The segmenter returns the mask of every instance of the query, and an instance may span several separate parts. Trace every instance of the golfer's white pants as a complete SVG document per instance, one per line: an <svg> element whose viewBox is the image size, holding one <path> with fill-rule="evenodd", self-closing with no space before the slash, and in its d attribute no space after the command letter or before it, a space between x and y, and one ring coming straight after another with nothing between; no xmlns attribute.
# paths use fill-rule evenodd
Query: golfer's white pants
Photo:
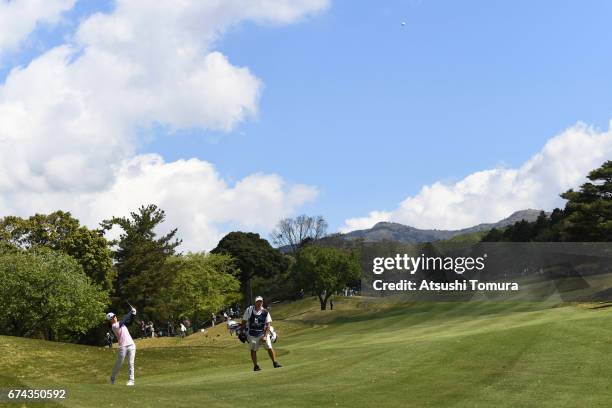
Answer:
<svg viewBox="0 0 612 408"><path fill-rule="evenodd" d="M127 356L128 360L128 368L129 380L134 381L134 365L136 350L136 348L134 344L131 345L126 346L118 348L118 354L116 362L112 373L111 380L114 382L126 356Z"/></svg>

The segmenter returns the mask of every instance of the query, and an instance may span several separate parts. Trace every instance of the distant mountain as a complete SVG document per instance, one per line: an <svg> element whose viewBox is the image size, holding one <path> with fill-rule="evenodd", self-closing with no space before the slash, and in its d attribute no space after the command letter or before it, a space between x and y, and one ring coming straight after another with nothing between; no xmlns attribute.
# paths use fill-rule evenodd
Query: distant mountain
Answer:
<svg viewBox="0 0 612 408"><path fill-rule="evenodd" d="M346 240L351 240L362 239L366 242L379 242L385 240L408 243L431 242L450 239L458 235L471 233L509 226L521 220L532 222L536 220L541 210L529 209L518 211L503 219L495 223L484 223L471 227L458 230L423 230L397 223L387 222L380 222L369 229L353 231L340 236Z"/></svg>

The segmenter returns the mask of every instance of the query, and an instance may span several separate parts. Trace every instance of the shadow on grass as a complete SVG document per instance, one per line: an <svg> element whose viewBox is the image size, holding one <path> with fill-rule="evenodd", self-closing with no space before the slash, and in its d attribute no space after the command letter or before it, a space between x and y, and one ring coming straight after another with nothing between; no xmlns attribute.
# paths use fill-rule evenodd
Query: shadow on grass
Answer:
<svg viewBox="0 0 612 408"><path fill-rule="evenodd" d="M400 318L402 325L424 323L430 321L464 318L471 316L476 317L511 313L530 312L549 309L556 305L549 302L505 302L483 301L459 302L415 302L395 304L383 303L376 300L362 301L357 309L351 310L342 310L330 312L324 316L319 315L307 316L308 312L300 313L304 318L295 321L312 324L335 324L369 322L385 318L384 323L389 324L389 318Z"/></svg>
<svg viewBox="0 0 612 408"><path fill-rule="evenodd" d="M586 308L591 310L602 309L612 307L612 303L603 303L605 304L594 305L590 307Z"/></svg>

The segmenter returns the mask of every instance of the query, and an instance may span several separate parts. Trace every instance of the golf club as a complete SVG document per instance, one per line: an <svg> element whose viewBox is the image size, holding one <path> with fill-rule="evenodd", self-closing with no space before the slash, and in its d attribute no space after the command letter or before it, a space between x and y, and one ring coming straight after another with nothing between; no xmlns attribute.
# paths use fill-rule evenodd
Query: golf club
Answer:
<svg viewBox="0 0 612 408"><path fill-rule="evenodd" d="M139 318L138 319L136 313L134 316L134 320L137 324L141 324L141 322ZM136 310L136 308L135 308L131 305L129 301L126 301L126 302L130 309L130 311L132 310Z"/></svg>

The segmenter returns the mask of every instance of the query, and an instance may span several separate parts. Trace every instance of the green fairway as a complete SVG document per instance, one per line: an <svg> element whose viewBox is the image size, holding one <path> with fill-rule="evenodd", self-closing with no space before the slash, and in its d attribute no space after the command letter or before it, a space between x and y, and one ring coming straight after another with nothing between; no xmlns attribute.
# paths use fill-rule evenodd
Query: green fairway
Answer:
<svg viewBox="0 0 612 408"><path fill-rule="evenodd" d="M584 304L558 305L539 303L499 303L491 302L453 303L426 303L395 305L355 297L337 299L334 311L318 311L315 298L274 307L271 311L280 338L276 345L282 367L274 370L263 349L259 354L262 372L253 373L247 347L229 335L223 325L182 340L175 338L137 340L136 387L126 388L126 366L122 369L117 386L107 383L117 350L0 336L0 387L66 388L70 397L61 404L72 407L122 407L187 406L228 407L252 405L282 407L318 406L395 407L608 407L612 398L612 308ZM55 406L37 403L32 406Z"/></svg>

